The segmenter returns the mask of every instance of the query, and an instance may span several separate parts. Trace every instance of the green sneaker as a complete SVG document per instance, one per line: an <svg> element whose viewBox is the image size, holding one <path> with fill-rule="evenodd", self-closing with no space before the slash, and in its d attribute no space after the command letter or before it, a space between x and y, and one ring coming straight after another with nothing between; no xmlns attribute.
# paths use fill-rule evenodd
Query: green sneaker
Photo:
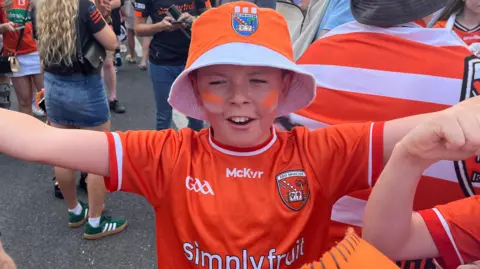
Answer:
<svg viewBox="0 0 480 269"><path fill-rule="evenodd" d="M82 226L87 220L88 218L88 205L80 201L77 202L82 206L82 210L81 214L77 215L69 211L68 218L69 224L68 222L69 227L74 228Z"/></svg>
<svg viewBox="0 0 480 269"><path fill-rule="evenodd" d="M93 240L102 238L111 235L118 233L124 230L127 226L127 221L123 219L112 219L111 217L103 216L101 218L99 227L95 228L93 227L87 222L84 227L84 238L86 239Z"/></svg>

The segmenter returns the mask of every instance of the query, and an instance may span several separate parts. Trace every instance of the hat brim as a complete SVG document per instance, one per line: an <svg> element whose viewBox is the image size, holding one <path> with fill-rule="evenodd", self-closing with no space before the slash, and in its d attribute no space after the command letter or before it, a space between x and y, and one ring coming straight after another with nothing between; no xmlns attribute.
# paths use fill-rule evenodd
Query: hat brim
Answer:
<svg viewBox="0 0 480 269"><path fill-rule="evenodd" d="M350 6L352 14L356 21L367 25L383 27L388 27L415 21L423 18L434 13L444 7L447 6L450 0L407 0L403 1L395 0L371 0L367 1L363 0L350 0Z"/></svg>
<svg viewBox="0 0 480 269"><path fill-rule="evenodd" d="M215 65L265 66L287 70L293 72L290 88L285 97L283 103L279 104L277 111L277 116L283 116L294 112L307 106L313 101L316 91L316 85L315 78L309 73L303 70L291 60L281 54L262 46L253 44L236 42L238 43L229 43L215 47L202 55L177 77L172 86L168 101L173 108L190 117L201 120L208 120L203 106L197 100L189 75L193 71L203 67Z"/></svg>

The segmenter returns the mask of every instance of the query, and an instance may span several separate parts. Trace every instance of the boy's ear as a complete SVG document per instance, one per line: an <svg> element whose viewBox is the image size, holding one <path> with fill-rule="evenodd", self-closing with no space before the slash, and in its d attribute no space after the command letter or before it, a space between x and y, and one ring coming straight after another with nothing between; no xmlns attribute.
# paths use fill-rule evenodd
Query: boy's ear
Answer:
<svg viewBox="0 0 480 269"><path fill-rule="evenodd" d="M192 72L188 74L194 93L198 103L201 104L202 104L198 87L198 84L197 75L195 71Z"/></svg>
<svg viewBox="0 0 480 269"><path fill-rule="evenodd" d="M286 96L288 92L291 87L291 85L294 73L290 71L284 70L282 76L283 74L282 89L282 93L284 97Z"/></svg>

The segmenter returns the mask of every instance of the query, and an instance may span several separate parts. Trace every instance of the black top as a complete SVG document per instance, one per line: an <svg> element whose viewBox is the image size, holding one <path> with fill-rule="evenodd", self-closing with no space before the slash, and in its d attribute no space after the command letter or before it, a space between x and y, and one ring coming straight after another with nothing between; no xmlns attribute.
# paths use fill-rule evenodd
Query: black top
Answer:
<svg viewBox="0 0 480 269"><path fill-rule="evenodd" d="M150 44L149 59L153 64L162 65L185 65L187 60L188 52L190 44L190 39L180 30L169 32L160 32L155 34ZM141 13L143 17L151 17L153 23L161 22L167 14L165 13L171 5L175 4L182 13L187 12L193 15L197 15L198 10L206 8L206 0L136 0L135 6L135 10Z"/></svg>
<svg viewBox="0 0 480 269"><path fill-rule="evenodd" d="M80 17L79 15L80 23L79 27L80 29L80 36L82 47L83 52L91 42L97 42L93 35L94 34L102 30L106 25L100 13L94 4L88 0L80 0L79 11ZM45 71L55 74L60 75L69 75L77 73L84 73L84 69L83 69L81 64L77 61L74 62L73 66L67 66L63 60L59 64L55 64L45 65ZM101 70L95 70L91 72L98 72Z"/></svg>

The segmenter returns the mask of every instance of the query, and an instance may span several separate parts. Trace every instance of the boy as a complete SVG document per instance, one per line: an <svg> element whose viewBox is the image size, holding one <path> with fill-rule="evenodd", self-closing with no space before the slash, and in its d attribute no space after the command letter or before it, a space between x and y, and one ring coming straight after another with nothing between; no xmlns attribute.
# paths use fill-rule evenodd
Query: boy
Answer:
<svg viewBox="0 0 480 269"><path fill-rule="evenodd" d="M5 110L0 110L0 152L26 160L51 164L105 176L106 187L111 191L127 191L144 196L154 207L156 214L158 268L276 268L297 267L319 258L324 251L332 204L340 197L354 190L366 189L374 182L397 142L415 126L426 121L421 132L415 132L415 144L429 144L432 136L436 134L448 143L458 133L467 135L469 140L480 134L480 125L457 126L455 122L475 116L480 117L479 98L473 98L442 112L401 119L384 123L341 125L310 132L304 128L297 128L291 132L278 132L271 127L276 117L289 114L309 104L315 95L315 79L295 65L287 25L282 15L270 9L264 9L247 2L234 2L206 12L193 24L192 41L186 68L174 82L169 99L170 104L184 115L211 122L211 128L197 132L190 129L154 131L138 131L107 133L52 128L32 118ZM45 143L31 143L33 135Z"/></svg>

